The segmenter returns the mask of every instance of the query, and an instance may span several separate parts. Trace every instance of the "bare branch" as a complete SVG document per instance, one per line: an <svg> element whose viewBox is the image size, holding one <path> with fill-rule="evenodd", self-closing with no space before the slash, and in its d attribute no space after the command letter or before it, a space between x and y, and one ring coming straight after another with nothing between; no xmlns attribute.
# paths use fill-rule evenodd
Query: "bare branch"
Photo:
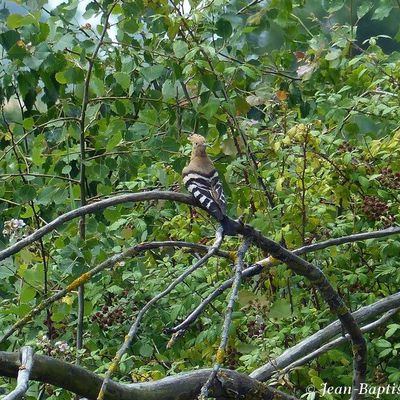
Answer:
<svg viewBox="0 0 400 400"><path fill-rule="evenodd" d="M100 211L106 208L128 202L137 202L155 200L168 200L175 201L191 205L196 205L196 204L192 196L180 193L164 191L152 191L148 192L132 193L113 197L80 207L61 215L52 221L13 245L1 251L0 252L0 261L16 253L23 248L34 242L64 223L84 215Z"/></svg>
<svg viewBox="0 0 400 400"><path fill-rule="evenodd" d="M361 382L365 381L367 362L367 349L365 339L359 327L343 301L321 270L292 252L284 248L277 243L267 238L252 227L248 225L240 225L237 232L248 238L252 237L259 248L270 253L275 258L287 264L288 267L297 274L305 277L314 285L318 288L322 296L330 308L332 312L336 314L351 338L353 354L353 379L351 400L356 400L361 398L360 389Z"/></svg>
<svg viewBox="0 0 400 400"><path fill-rule="evenodd" d="M17 386L13 391L3 398L3 400L15 400L22 399L28 389L29 379L33 364L33 350L30 346L25 346L21 348L21 364L18 370L17 382Z"/></svg>
<svg viewBox="0 0 400 400"><path fill-rule="evenodd" d="M284 352L275 359L263 366L253 371L250 376L258 380L265 381L269 379L277 370L285 368L299 359L320 348L324 343L340 333L342 327L340 321L336 320L324 328ZM387 297L367 306L362 307L358 310L352 313L353 316L357 323L362 323L395 308L400 307L400 292Z"/></svg>
<svg viewBox="0 0 400 400"><path fill-rule="evenodd" d="M316 350L310 353L306 356L294 362L278 372L281 373L286 373L293 369L306 363L316 358L325 353L331 349L337 347L342 344L347 342L350 338L348 334L331 341L320 347ZM399 311L400 308L396 308L385 313L382 317L375 321L360 328L363 333L367 333L372 331L384 324Z"/></svg>
<svg viewBox="0 0 400 400"><path fill-rule="evenodd" d="M222 331L220 344L217 352L216 361L213 369L209 377L201 389L199 400L206 400L208 396L208 392L218 373L225 357L226 349L229 333L229 329L231 325L232 315L235 302L238 295L244 261L244 257L251 243L251 239L247 239L241 246L238 251L238 259L236 264L235 273L232 289L232 292L228 304Z"/></svg>
<svg viewBox="0 0 400 400"><path fill-rule="evenodd" d="M138 332L142 318L146 313L154 304L167 295L178 285L183 282L185 278L191 274L205 263L211 256L217 252L223 240L223 230L220 226L216 232L216 236L214 244L210 248L207 253L192 266L179 276L171 283L170 283L166 289L154 297L148 302L145 305L139 312L134 323L125 337L124 342L114 357L107 371L101 388L97 396L97 400L103 400L106 392L107 385L110 380L112 373L116 370L121 359L131 345Z"/></svg>
<svg viewBox="0 0 400 400"><path fill-rule="evenodd" d="M371 239L379 238L384 237L391 235L400 234L400 227L392 227L385 229L381 230L350 235L331 239L321 242L305 246L297 249L293 251L298 255L320 250L330 247L338 245Z"/></svg>
<svg viewBox="0 0 400 400"><path fill-rule="evenodd" d="M210 374L211 369L203 369L175 375L156 381L125 385L110 381L106 395L107 400L153 400L157 399L186 400L193 400ZM31 374L31 379L41 382L48 383L65 389L89 399L94 399L99 391L102 383L102 378L95 374L82 368L51 357L35 354L33 358L34 362ZM213 386L213 394L217 397L226 399L263 400L281 399L286 400L298 400L294 397L286 394L248 377L248 376L231 370L223 369L220 374L219 379ZM0 352L0 376L16 377L20 366L19 353Z"/></svg>

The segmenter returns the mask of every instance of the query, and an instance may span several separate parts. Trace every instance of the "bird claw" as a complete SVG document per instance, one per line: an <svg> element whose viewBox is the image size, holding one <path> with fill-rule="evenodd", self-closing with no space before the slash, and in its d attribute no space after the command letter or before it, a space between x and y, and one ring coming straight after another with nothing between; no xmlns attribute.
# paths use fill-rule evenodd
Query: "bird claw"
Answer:
<svg viewBox="0 0 400 400"><path fill-rule="evenodd" d="M244 225L243 218L244 220L244 216L243 215L239 216L239 218L234 221L236 222L242 226Z"/></svg>

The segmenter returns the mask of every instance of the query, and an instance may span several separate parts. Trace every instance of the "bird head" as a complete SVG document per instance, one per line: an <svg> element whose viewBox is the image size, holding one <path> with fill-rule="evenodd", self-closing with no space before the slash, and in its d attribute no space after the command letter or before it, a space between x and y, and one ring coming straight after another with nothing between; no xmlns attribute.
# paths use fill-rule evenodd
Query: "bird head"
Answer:
<svg viewBox="0 0 400 400"><path fill-rule="evenodd" d="M207 148L206 140L202 135L196 134L191 134L188 138L188 139L192 144L192 157L202 157L206 156L206 146Z"/></svg>
<svg viewBox="0 0 400 400"><path fill-rule="evenodd" d="M206 146L207 146L206 141L206 140L202 135L196 134L191 134L188 138L188 139L192 144L193 148L193 152L198 153L205 152Z"/></svg>

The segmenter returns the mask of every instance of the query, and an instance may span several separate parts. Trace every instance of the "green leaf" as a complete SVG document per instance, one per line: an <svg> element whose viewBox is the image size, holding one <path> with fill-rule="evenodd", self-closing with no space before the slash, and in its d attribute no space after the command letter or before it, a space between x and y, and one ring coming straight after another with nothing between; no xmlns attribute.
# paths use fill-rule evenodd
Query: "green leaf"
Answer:
<svg viewBox="0 0 400 400"><path fill-rule="evenodd" d="M228 20L221 18L216 23L216 30L218 35L225 39L229 38L232 34L232 26L230 22Z"/></svg>
<svg viewBox="0 0 400 400"><path fill-rule="evenodd" d="M23 124L24 129L31 130L33 128L34 124L34 119L31 117L24 119Z"/></svg>
<svg viewBox="0 0 400 400"><path fill-rule="evenodd" d="M147 358L152 356L153 354L153 348L150 344L146 343L144 343L140 346L139 351L140 355Z"/></svg>
<svg viewBox="0 0 400 400"><path fill-rule="evenodd" d="M329 13L333 13L342 9L345 4L345 0L337 0L335 1L331 1L327 4L330 4L330 8L329 6L327 10L328 12Z"/></svg>
<svg viewBox="0 0 400 400"><path fill-rule="evenodd" d="M46 159L43 155L43 153L42 148L38 146L34 146L32 149L32 162L37 166L41 166L45 163Z"/></svg>
<svg viewBox="0 0 400 400"><path fill-rule="evenodd" d="M20 301L23 303L27 303L34 299L36 295L36 290L31 285L25 284L22 287L20 294Z"/></svg>
<svg viewBox="0 0 400 400"><path fill-rule="evenodd" d="M141 72L146 80L146 81L151 82L159 78L160 78L164 71L164 67L161 65L156 65L148 67L142 69Z"/></svg>
<svg viewBox="0 0 400 400"><path fill-rule="evenodd" d="M199 112L204 114L208 119L212 118L217 112L219 108L220 104L220 101L217 99L211 99L207 104L199 108Z"/></svg>
<svg viewBox="0 0 400 400"><path fill-rule="evenodd" d="M112 150L121 142L122 138L122 134L120 131L116 131L118 132L115 132L108 138L106 148L107 151L111 151Z"/></svg>
<svg viewBox="0 0 400 400"><path fill-rule="evenodd" d="M64 74L64 71L60 71L62 72L57 72L55 75L55 77L57 81L58 82L62 84L66 84L67 82L67 80Z"/></svg>
<svg viewBox="0 0 400 400"><path fill-rule="evenodd" d="M168 101L175 98L177 94L177 91L175 83L174 83L170 80L166 80L163 85L162 88L162 92L164 101Z"/></svg>
<svg viewBox="0 0 400 400"><path fill-rule="evenodd" d="M291 310L290 303L288 300L284 299L277 299L273 304L270 309L269 317L273 318L277 318L281 319L290 317L291 315Z"/></svg>
<svg viewBox="0 0 400 400"><path fill-rule="evenodd" d="M119 85L125 90L128 90L131 82L130 80L130 76L126 73L122 72L116 72L115 74L114 72L114 77Z"/></svg>
<svg viewBox="0 0 400 400"><path fill-rule="evenodd" d="M392 12L393 6L393 5L389 3L385 4L381 4L375 11L371 19L374 20L382 20L390 15L391 10Z"/></svg>
<svg viewBox="0 0 400 400"><path fill-rule="evenodd" d="M339 49L332 49L325 57L326 60L331 61L336 59L339 58L341 54L341 50Z"/></svg>
<svg viewBox="0 0 400 400"><path fill-rule="evenodd" d="M38 22L34 16L29 14L24 16L19 14L11 14L7 19L7 24L10 29L13 29L21 27L21 26L32 25L32 24L37 25Z"/></svg>
<svg viewBox="0 0 400 400"><path fill-rule="evenodd" d="M15 200L19 202L24 203L28 202L34 199L36 195L36 190L32 185L27 184L20 186L15 192Z"/></svg>
<svg viewBox="0 0 400 400"><path fill-rule="evenodd" d="M13 30L10 30L0 34L0 42L4 47L8 52L20 39L20 35L17 31Z"/></svg>
<svg viewBox="0 0 400 400"><path fill-rule="evenodd" d="M181 40L176 40L178 41L174 41L173 45L173 49L174 53L177 58L183 58L188 52L188 47L187 43Z"/></svg>
<svg viewBox="0 0 400 400"><path fill-rule="evenodd" d="M366 3L362 3L357 9L357 15L358 19L360 19L368 13L368 12L372 7L372 3L368 2L364 2Z"/></svg>
<svg viewBox="0 0 400 400"><path fill-rule="evenodd" d="M370 183L369 179L363 176L358 176L358 181L359 181L361 185L364 190L368 188L370 184Z"/></svg>

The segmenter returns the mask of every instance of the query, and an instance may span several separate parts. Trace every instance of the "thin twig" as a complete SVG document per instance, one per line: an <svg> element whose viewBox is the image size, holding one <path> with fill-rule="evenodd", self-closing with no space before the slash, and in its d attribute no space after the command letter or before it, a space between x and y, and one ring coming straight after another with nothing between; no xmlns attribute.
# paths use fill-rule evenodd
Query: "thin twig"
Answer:
<svg viewBox="0 0 400 400"><path fill-rule="evenodd" d="M88 69L85 78L81 110L81 114L79 119L80 133L80 178L79 182L80 188L80 207L85 206L86 202L86 167L85 163L86 153L85 122L86 112L89 101L89 88L91 76L95 60L100 49L103 43L104 38L107 31L109 18L118 1L114 1L105 15L103 28L99 39L91 58L88 63ZM84 287L83 285L78 288L78 309L76 343L77 354L76 359L78 364L80 360L80 355L79 351L82 347L83 343L83 331L84 309ZM86 236L85 221L85 215L81 215L79 223L79 236L82 241L84 241Z"/></svg>
<svg viewBox="0 0 400 400"><path fill-rule="evenodd" d="M34 173L27 173L21 172L23 173L16 173L0 174L0 178L16 177L27 176L40 177L52 179L58 179L67 181L75 183L79 183L79 180L74 179L61 176L52 175L48 174Z"/></svg>
<svg viewBox="0 0 400 400"><path fill-rule="evenodd" d="M47 126L53 123L64 122L72 121L77 122L79 122L79 119L75 117L63 117L52 120L51 120L37 126L29 131L28 131L9 148L5 150L1 157L0 156L0 161L2 161L9 152L13 150L13 147L17 145L32 133L36 131L36 130Z"/></svg>
<svg viewBox="0 0 400 400"><path fill-rule="evenodd" d="M243 7L239 10L238 10L236 14L237 14L237 15L242 13L249 8L260 3L263 0L253 0L252 2Z"/></svg>

